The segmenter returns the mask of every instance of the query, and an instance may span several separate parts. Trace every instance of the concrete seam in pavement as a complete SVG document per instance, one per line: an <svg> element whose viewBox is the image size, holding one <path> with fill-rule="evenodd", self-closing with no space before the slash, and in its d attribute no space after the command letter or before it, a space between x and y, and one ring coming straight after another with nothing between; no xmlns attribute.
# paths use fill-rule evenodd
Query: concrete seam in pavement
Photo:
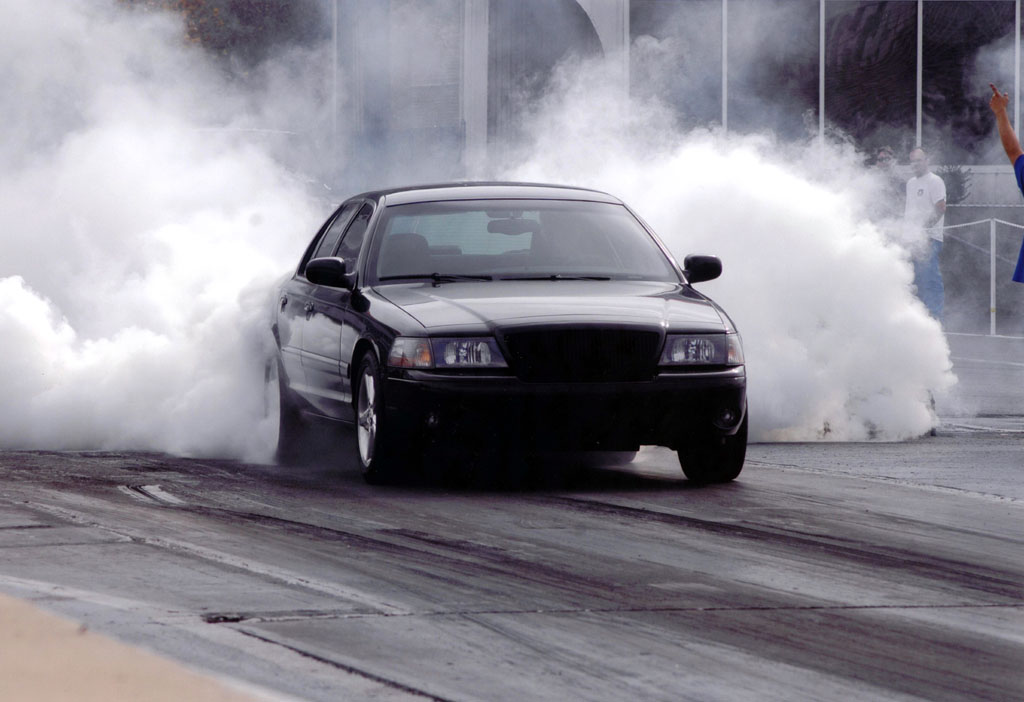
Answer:
<svg viewBox="0 0 1024 702"><path fill-rule="evenodd" d="M298 647L292 646L269 637L240 627L239 632L265 643L281 647L304 657L368 679L409 694L440 702L454 702L447 698L442 698L391 679L371 673L361 669Z"/></svg>

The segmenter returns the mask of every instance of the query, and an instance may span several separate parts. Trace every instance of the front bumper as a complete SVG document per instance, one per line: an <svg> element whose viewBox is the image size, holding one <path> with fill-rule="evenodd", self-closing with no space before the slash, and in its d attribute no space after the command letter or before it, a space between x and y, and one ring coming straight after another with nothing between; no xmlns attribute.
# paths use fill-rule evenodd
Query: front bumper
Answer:
<svg viewBox="0 0 1024 702"><path fill-rule="evenodd" d="M641 445L660 445L676 448L694 437L731 435L737 432L746 412L746 379L744 366L699 372L661 373L651 381L612 383L527 383L510 376L444 374L426 371L399 371L384 380L384 410L390 423L405 435L429 442L444 442L467 448L506 450L528 449L553 450L634 450Z"/></svg>

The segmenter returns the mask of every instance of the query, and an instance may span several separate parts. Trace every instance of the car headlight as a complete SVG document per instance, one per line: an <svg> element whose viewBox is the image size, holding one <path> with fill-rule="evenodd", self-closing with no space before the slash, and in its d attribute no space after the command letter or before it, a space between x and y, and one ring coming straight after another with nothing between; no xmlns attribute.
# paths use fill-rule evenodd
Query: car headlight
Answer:
<svg viewBox="0 0 1024 702"><path fill-rule="evenodd" d="M660 361L660 365L681 366L718 365L743 365L744 359L741 341L737 333L727 334L706 334L668 335Z"/></svg>
<svg viewBox="0 0 1024 702"><path fill-rule="evenodd" d="M431 340L434 353L436 368L506 368L507 364L494 338L484 337L482 338L439 338Z"/></svg>
<svg viewBox="0 0 1024 702"><path fill-rule="evenodd" d="M507 364L494 339L489 337L431 338L398 337L393 343L388 360L388 365L394 367L417 368L506 368Z"/></svg>
<svg viewBox="0 0 1024 702"><path fill-rule="evenodd" d="M414 368L433 368L433 359L429 340L424 338L398 337L394 341L388 356L388 365L393 367Z"/></svg>

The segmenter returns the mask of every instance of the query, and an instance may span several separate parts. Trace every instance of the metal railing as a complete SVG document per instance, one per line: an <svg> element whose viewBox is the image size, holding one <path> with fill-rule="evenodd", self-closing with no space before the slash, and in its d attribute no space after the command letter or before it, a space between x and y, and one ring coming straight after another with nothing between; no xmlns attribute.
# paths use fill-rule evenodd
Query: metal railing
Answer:
<svg viewBox="0 0 1024 702"><path fill-rule="evenodd" d="M989 335L996 335L997 295L996 276L996 265L998 260L1016 266L1017 259L1010 259L998 254L997 249L997 224L1008 226L1020 230L1024 230L1024 226L995 218L990 218L943 227L944 236L957 241L967 247L989 254L989 296L990 300L989 315L990 320ZM985 223L989 224L989 246L987 250L983 247L947 233L951 230L980 225Z"/></svg>

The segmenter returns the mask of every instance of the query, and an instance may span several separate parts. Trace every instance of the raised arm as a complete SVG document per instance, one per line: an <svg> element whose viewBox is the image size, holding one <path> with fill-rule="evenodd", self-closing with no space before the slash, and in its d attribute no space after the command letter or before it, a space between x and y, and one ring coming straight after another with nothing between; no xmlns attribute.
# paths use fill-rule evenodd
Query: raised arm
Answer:
<svg viewBox="0 0 1024 702"><path fill-rule="evenodd" d="M1024 152L1009 120L1007 109L1009 98L1008 92L1000 94L994 83L989 85L993 92L989 105L995 115L998 130L1003 147L1011 163L1015 164L1018 157L1023 156Z"/></svg>

